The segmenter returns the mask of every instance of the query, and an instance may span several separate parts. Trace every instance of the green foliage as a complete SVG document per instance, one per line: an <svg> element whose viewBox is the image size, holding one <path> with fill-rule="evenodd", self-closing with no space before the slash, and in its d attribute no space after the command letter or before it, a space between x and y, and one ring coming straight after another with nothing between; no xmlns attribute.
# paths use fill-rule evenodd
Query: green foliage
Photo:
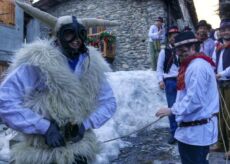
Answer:
<svg viewBox="0 0 230 164"><path fill-rule="evenodd" d="M88 37L87 39L87 43L90 45L98 48L100 45L101 43L102 45L104 40L106 42L108 47L111 48L112 46L116 41L116 37L112 34L108 32L104 31L105 32L100 33L99 37Z"/></svg>
<svg viewBox="0 0 230 164"><path fill-rule="evenodd" d="M109 48L111 45L112 47L112 43L113 45L116 41L116 37L112 34L108 32L102 32L100 35L100 40L104 40L107 44L108 43Z"/></svg>

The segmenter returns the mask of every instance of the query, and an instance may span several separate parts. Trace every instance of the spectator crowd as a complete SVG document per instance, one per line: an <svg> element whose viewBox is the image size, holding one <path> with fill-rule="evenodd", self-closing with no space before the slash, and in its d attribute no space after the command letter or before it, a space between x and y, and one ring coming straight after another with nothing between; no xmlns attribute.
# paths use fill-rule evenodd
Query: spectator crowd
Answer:
<svg viewBox="0 0 230 164"><path fill-rule="evenodd" d="M162 107L156 113L156 117L161 117L168 116L169 122L170 137L167 143L172 144L178 143L178 147L181 158L183 164L193 163L208 164L208 156L209 152L225 152L225 160L230 158L230 95L230 17L222 17L219 28L215 29L205 20L200 20L194 30L187 26L180 30L175 24L164 30L163 21L163 17L158 17L155 24L150 27L148 35L149 37L150 55L152 63L152 70L156 71L159 87L165 91L168 108Z"/></svg>

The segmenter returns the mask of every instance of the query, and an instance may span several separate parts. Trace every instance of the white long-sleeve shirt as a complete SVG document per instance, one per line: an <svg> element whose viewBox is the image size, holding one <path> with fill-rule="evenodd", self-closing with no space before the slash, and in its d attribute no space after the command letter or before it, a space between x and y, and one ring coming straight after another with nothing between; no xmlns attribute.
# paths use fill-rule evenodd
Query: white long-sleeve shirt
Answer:
<svg viewBox="0 0 230 164"><path fill-rule="evenodd" d="M200 46L200 52L202 52L206 55L210 57L212 57L214 51L215 45L215 41L210 38L206 39Z"/></svg>
<svg viewBox="0 0 230 164"><path fill-rule="evenodd" d="M175 138L180 141L187 144L194 145L203 146L210 145L216 142L218 133L217 118L216 116L211 116L219 111L219 98L214 70L209 63L202 59L194 59L189 65L186 71L185 76L185 89L178 91L176 101L173 105L171 109L172 113L176 115L176 120L178 123L183 122L187 122L204 119L211 118L210 122L206 124L196 126L182 127L178 127L175 133Z"/></svg>
<svg viewBox="0 0 230 164"><path fill-rule="evenodd" d="M165 55L165 49L161 49L161 50L158 57L157 66L157 76L158 82L164 81L163 80L164 78L175 77L177 77L178 73L178 68L179 70L178 66L173 63L168 73L164 73L164 69Z"/></svg>
<svg viewBox="0 0 230 164"><path fill-rule="evenodd" d="M155 25L151 25L148 33L149 41L150 42L155 41L153 40L158 40L163 41L165 38L165 33L163 28L161 29L162 31L162 33L159 33L158 27Z"/></svg>
<svg viewBox="0 0 230 164"><path fill-rule="evenodd" d="M229 80L230 76L230 66L225 69L223 69L223 56L224 50L225 49L221 50L220 54L219 59L217 70L217 73L221 75L221 78L218 80ZM217 64L216 61L217 60L216 47L215 50L214 50L212 58L215 63Z"/></svg>
<svg viewBox="0 0 230 164"><path fill-rule="evenodd" d="M35 88L39 88L44 87L44 83L41 79L42 75L40 71L37 67L30 65L22 65L8 75L1 85L0 90L0 116L3 121L10 127L18 131L29 134L44 134L47 130L50 124L50 122L38 114L29 109L22 106L23 98L26 93L31 92ZM104 84L101 84L101 88L99 94L98 102L96 111L89 116L83 123L86 129L93 128L97 128L103 125L108 119L112 117L116 109L116 102L114 97L113 92L108 82L105 80ZM81 55L75 70L77 77L80 72L81 74L82 64L85 59L85 55Z"/></svg>

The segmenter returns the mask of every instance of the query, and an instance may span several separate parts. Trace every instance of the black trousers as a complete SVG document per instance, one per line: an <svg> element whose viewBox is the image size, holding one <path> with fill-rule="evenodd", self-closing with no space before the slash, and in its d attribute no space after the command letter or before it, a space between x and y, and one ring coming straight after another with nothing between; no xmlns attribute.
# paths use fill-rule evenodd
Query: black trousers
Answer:
<svg viewBox="0 0 230 164"><path fill-rule="evenodd" d="M207 160L207 156L209 152L209 146L198 146L190 145L183 143L179 141L178 142L178 146L181 159L182 164L209 164L209 161Z"/></svg>

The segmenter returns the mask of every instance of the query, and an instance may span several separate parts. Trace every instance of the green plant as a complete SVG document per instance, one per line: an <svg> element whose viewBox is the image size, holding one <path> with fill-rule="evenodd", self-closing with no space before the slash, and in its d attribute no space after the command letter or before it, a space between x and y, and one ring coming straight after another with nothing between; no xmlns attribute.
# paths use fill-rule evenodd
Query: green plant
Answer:
<svg viewBox="0 0 230 164"><path fill-rule="evenodd" d="M108 32L104 31L106 32L102 32L100 35L100 40L103 41L103 40L107 43L108 47L110 47L111 49L112 45L116 42L116 37L112 34Z"/></svg>

